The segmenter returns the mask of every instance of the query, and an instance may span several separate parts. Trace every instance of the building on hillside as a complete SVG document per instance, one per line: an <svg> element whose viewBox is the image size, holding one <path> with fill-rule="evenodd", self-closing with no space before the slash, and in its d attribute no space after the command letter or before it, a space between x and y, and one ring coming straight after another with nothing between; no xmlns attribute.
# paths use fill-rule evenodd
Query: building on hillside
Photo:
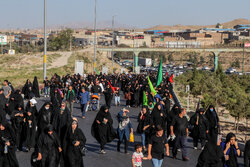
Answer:
<svg viewBox="0 0 250 167"><path fill-rule="evenodd" d="M148 35L144 34L146 35L136 34L132 34L130 35L122 36L118 36L116 37L117 43L117 45L122 45L122 44L126 45L130 47L140 47L145 46L150 47L151 45L151 35Z"/></svg>
<svg viewBox="0 0 250 167"><path fill-rule="evenodd" d="M234 29L238 30L236 31L250 30L250 25L245 25L242 24L234 26Z"/></svg>
<svg viewBox="0 0 250 167"><path fill-rule="evenodd" d="M239 40L244 40L242 39L246 40L250 40L250 28L249 30L239 31L233 32L235 33L230 33L229 35L229 39L230 41Z"/></svg>

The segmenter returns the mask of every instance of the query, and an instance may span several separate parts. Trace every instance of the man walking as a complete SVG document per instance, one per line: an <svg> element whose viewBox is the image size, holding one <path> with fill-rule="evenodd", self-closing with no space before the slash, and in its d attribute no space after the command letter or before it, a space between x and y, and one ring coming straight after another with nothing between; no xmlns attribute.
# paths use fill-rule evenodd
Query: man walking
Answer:
<svg viewBox="0 0 250 167"><path fill-rule="evenodd" d="M173 155L173 158L176 159L177 152L177 148L178 146L181 148L182 152L182 157L183 161L188 161L189 159L187 156L187 151L186 147L188 132L188 121L185 115L186 115L186 112L184 108L183 108L179 110L179 115L176 116L173 120L170 127L171 132L171 136L176 136L174 144L172 151Z"/></svg>
<svg viewBox="0 0 250 167"><path fill-rule="evenodd" d="M75 100L75 93L72 86L69 86L69 89L66 95L66 98L67 106L70 110L71 114L73 113L73 108Z"/></svg>
<svg viewBox="0 0 250 167"><path fill-rule="evenodd" d="M2 87L4 95L6 99L10 99L9 98L11 94L11 88L8 84L8 80L4 80L3 87Z"/></svg>
<svg viewBox="0 0 250 167"><path fill-rule="evenodd" d="M161 126L157 126L157 130L156 134L151 137L148 143L149 143L148 150L148 158L149 160L153 159L152 160L153 167L161 167L163 162L164 156L164 147L166 150L166 155L169 156L169 146L167 142L166 138L163 132L163 128Z"/></svg>
<svg viewBox="0 0 250 167"><path fill-rule="evenodd" d="M89 106L89 100L90 100L89 96L89 92L84 89L86 88L83 87L80 94L80 100L82 115L83 120L85 118L85 114L87 106L88 104Z"/></svg>

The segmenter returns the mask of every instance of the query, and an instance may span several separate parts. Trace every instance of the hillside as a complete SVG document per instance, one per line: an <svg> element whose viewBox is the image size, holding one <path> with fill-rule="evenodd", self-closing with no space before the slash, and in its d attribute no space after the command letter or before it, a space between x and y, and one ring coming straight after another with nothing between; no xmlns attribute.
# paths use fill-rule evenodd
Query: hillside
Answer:
<svg viewBox="0 0 250 167"><path fill-rule="evenodd" d="M170 26L166 25L158 25L144 30L182 30L189 29L194 30L204 28L213 28L215 27L217 23L213 25L180 25L182 24ZM250 24L250 20L246 19L235 19L235 20L223 23L221 23L224 27L225 28L233 28L235 25L240 24Z"/></svg>
<svg viewBox="0 0 250 167"><path fill-rule="evenodd" d="M34 76L38 76L39 83L42 83L43 73L43 57L42 53L33 53L29 54L5 55L0 55L0 71L1 69L0 77L0 82L6 79L10 81L15 87L22 87L27 79L33 80ZM75 69L74 64L75 66L75 60L84 60L84 69L85 73L89 73L93 72L93 56L94 54L93 47L89 47L84 49L70 52L66 51L50 52L47 53L47 76L50 76L56 73L60 75L64 75L68 73L73 74ZM102 66L107 66L111 71L112 63L107 54L104 54L97 52L97 70L100 71L102 70ZM121 67L118 63L114 63L114 72L121 72Z"/></svg>

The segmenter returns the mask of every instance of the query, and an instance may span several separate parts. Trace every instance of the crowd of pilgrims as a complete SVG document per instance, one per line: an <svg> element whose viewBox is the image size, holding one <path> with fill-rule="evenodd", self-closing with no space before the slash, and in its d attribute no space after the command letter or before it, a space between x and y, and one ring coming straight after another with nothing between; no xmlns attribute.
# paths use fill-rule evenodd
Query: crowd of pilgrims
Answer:
<svg viewBox="0 0 250 167"><path fill-rule="evenodd" d="M186 144L188 136L192 137L194 149L197 149L200 140L202 151L198 159L197 167L238 167L237 157L241 155L236 137L233 133L229 133L226 137L226 141L222 142L219 133L220 126L219 119L214 106L209 106L206 111L202 108L198 109L190 118L186 117L186 110L174 101L170 92L173 87L168 76L164 76L162 83L156 88L157 95L153 94L146 75L121 74L111 75L73 75L59 76L55 73L50 79L46 78L43 83L42 89L46 97L50 97L50 101L44 102L40 110L37 110L36 99L40 97L40 90L36 76L33 83L28 79L22 90L14 89L10 82L6 80L3 82L3 86L0 90L0 166L5 167L15 167L19 166L16 156L17 151L28 152L32 150L31 161L32 166L53 167L59 166L64 167L80 167L84 166L82 157L85 151L86 138L82 130L78 126L78 122L77 118L72 117L73 107L73 103L81 103L82 106L83 118L85 117L86 104L89 104L90 98L82 101L83 95L86 91L88 96L96 94L101 98L102 93L105 99L105 104L100 107L98 102L98 112L91 128L92 136L97 140L100 145L100 154L106 154L105 145L117 137L117 151L120 151L120 145L124 143L125 154L128 152L128 144L133 131L141 136L141 145L142 149L137 149L141 146L136 145L136 151L133 155L132 161L134 167L141 166L142 152L149 155L145 159L151 160L154 167L161 166L165 153L169 157L169 147L172 147L172 155L175 160L178 150L181 149L182 159L188 161ZM120 105L120 96L124 96L126 100L126 108L124 108L117 114L118 126L116 131L113 127L113 119L109 111L113 97L115 95L115 105ZM141 108L137 119L138 123L134 130L129 118L129 107ZM250 147L250 141L246 144L244 158L245 167L249 167ZM153 84L157 78L155 74L150 74L149 78Z"/></svg>

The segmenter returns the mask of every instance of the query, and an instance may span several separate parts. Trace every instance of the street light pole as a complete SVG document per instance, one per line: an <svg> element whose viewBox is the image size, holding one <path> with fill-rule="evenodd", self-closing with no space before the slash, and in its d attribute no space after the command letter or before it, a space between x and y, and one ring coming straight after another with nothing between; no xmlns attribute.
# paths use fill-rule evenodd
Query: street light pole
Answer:
<svg viewBox="0 0 250 167"><path fill-rule="evenodd" d="M243 38L243 56L242 69L242 73L244 76L244 59L245 45L245 38Z"/></svg>
<svg viewBox="0 0 250 167"><path fill-rule="evenodd" d="M135 29L133 29L133 72L135 72L135 57L134 59L135 55Z"/></svg>
<svg viewBox="0 0 250 167"><path fill-rule="evenodd" d="M112 36L113 34L112 47L112 74L114 74L114 70L113 72L114 66L114 41L115 43L114 37L115 39L114 30L114 17L116 16L112 16L112 29L113 33Z"/></svg>
<svg viewBox="0 0 250 167"><path fill-rule="evenodd" d="M46 33L47 29L46 31L47 25L47 0L44 0L44 53L43 68L43 75L44 79L45 79L47 75L46 74L46 69L47 53L47 31Z"/></svg>
<svg viewBox="0 0 250 167"><path fill-rule="evenodd" d="M97 42L96 37L96 6L97 0L95 0L95 6L94 13L95 17L94 24L94 69L93 69L95 73L97 71L95 70L96 64L96 40Z"/></svg>

